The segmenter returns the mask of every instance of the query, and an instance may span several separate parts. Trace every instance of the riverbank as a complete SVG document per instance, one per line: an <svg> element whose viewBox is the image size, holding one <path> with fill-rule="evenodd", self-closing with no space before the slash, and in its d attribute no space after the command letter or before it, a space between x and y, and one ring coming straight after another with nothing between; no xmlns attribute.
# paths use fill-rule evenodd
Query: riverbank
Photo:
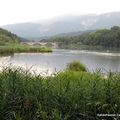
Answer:
<svg viewBox="0 0 120 120"><path fill-rule="evenodd" d="M103 52L101 51L108 52L120 52L120 48L108 47L97 46L83 45L75 44L71 44L69 45L65 45L59 46L59 49L74 50L83 50L92 51L96 51Z"/></svg>
<svg viewBox="0 0 120 120"><path fill-rule="evenodd" d="M48 52L52 52L52 49L45 47L41 47L37 46L39 47L34 46L30 46L21 44L11 43L7 43L4 45L0 45L0 55L4 55L16 53L41 53Z"/></svg>
<svg viewBox="0 0 120 120"><path fill-rule="evenodd" d="M108 113L115 114L120 112L119 106L120 102L119 100L120 96L119 92L120 90L120 73L109 73L105 79L100 72L95 72L94 73L84 72L66 71L49 77L42 77L39 75L33 75L29 73L29 70L25 71L20 68L19 69L9 68L5 68L0 74L0 120L6 119L25 120L30 120L37 119L46 120L50 119L55 120L62 120L85 119L91 119L89 120L98 119L96 114L106 114Z"/></svg>

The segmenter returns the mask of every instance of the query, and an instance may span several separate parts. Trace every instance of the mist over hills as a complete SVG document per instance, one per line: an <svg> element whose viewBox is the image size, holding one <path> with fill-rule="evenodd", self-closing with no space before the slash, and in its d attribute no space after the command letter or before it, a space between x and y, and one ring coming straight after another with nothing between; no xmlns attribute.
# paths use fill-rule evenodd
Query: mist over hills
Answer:
<svg viewBox="0 0 120 120"><path fill-rule="evenodd" d="M112 13L108 13L99 15L92 14L79 16L75 16L63 17L53 20L42 23L38 22L32 22L24 23L14 24L2 26L2 28L6 29L22 37L27 38L36 39L34 38L41 39L46 38L52 36L54 36L60 34L60 35L63 34L76 32L80 33L78 31L94 30L97 29L109 28L116 25L119 26L120 26L120 12L110 12Z"/></svg>

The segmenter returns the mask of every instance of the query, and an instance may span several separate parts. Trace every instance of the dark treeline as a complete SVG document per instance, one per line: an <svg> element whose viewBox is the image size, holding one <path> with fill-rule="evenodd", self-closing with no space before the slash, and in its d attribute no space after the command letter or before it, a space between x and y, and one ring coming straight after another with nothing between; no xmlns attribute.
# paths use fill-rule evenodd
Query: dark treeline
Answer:
<svg viewBox="0 0 120 120"><path fill-rule="evenodd" d="M79 49L86 46L86 47L90 46L89 47L91 46L98 47L108 48L106 49L113 48L119 48L120 46L120 27L116 26L115 26L110 29L105 29L99 30L95 32L91 32L89 33L76 36L72 37L66 37L52 38L51 41L58 42L60 48L74 48Z"/></svg>

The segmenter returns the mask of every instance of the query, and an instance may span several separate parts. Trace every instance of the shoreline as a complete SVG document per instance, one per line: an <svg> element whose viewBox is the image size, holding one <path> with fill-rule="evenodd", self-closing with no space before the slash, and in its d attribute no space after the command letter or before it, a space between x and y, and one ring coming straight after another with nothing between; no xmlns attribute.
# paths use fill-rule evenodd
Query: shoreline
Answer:
<svg viewBox="0 0 120 120"><path fill-rule="evenodd" d="M63 52L76 53L76 54L79 53L85 53L98 55L111 56L120 56L120 52L116 52L112 51L114 52L110 51L109 52L105 51L107 52L104 51L92 50L78 50L72 49L74 50L70 49L53 49L53 52L62 51Z"/></svg>

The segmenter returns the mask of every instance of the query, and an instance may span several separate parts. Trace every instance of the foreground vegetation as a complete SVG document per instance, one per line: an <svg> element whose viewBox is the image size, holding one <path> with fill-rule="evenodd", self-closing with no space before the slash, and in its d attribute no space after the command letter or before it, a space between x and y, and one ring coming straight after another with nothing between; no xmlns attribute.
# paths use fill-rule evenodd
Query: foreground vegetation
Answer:
<svg viewBox="0 0 120 120"><path fill-rule="evenodd" d="M102 113L106 114L107 113L120 113L120 73L108 73L108 75L105 79L99 72L92 73L82 70L78 71L74 70L67 70L58 74L53 77L52 76L44 78L39 75L30 75L29 71L25 71L20 68L18 69L14 69L9 67L4 69L0 74L0 120L99 120L97 114Z"/></svg>
<svg viewBox="0 0 120 120"><path fill-rule="evenodd" d="M94 50L92 49L105 50L120 50L120 27L116 26L115 26L110 29L106 29L98 30L95 32L91 32L84 34L71 37L63 37L51 38L50 41L55 42L57 42L59 46L59 48L74 49L85 49L90 50L88 49Z"/></svg>

